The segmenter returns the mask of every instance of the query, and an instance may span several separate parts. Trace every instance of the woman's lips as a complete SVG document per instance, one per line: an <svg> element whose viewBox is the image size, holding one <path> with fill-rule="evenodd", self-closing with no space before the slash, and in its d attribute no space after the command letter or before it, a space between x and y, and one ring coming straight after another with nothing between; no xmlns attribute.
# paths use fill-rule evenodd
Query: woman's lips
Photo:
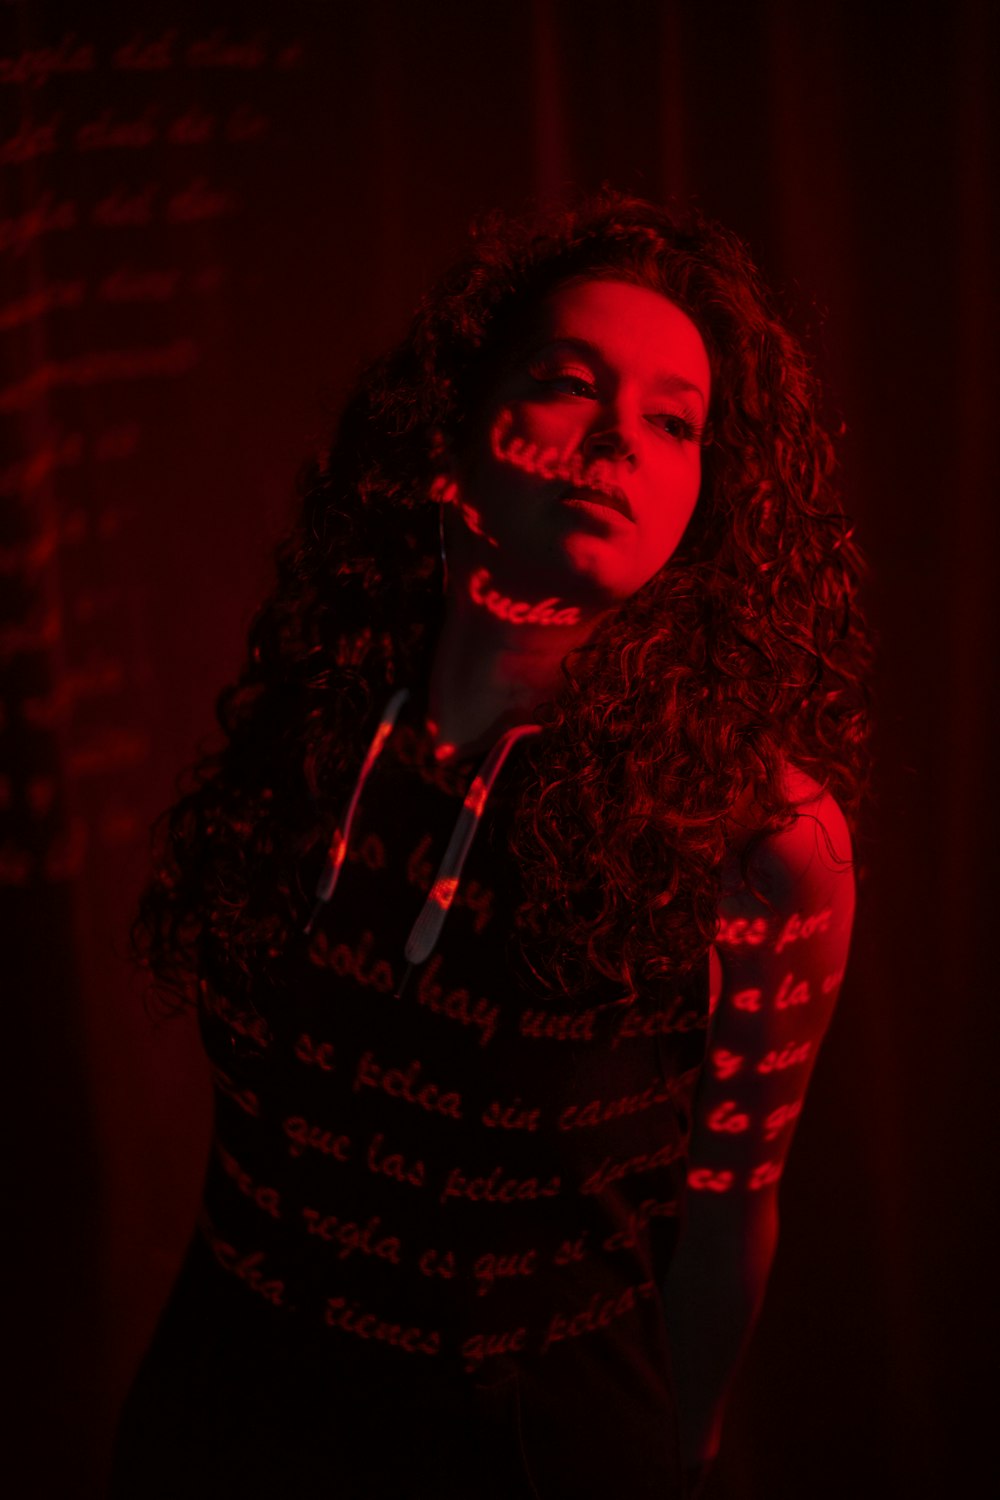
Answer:
<svg viewBox="0 0 1000 1500"><path fill-rule="evenodd" d="M627 519L634 520L630 504L623 491L613 488L606 490L575 486L570 486L560 496L561 501L577 500L617 511Z"/></svg>

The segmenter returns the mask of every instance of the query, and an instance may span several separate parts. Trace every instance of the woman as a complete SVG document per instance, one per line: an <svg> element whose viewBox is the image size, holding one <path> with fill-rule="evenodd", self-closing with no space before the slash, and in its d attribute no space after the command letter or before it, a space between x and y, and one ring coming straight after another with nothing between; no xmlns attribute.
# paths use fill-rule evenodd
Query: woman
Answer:
<svg viewBox="0 0 1000 1500"><path fill-rule="evenodd" d="M216 1089L215 1127L197 1233L120 1419L112 1495L631 1497L696 1494L717 1451L725 1396L760 1304L777 1238L777 1183L846 964L855 902L850 840L868 772L870 646L856 596L862 564L831 482L832 446L817 417L818 388L738 239L719 226L608 190L544 220L483 219L464 258L421 303L405 340L360 380L325 461L305 473L301 517L277 553L278 584L251 624L247 667L218 703L226 743L162 820L156 867L133 928L135 951L165 994L195 1000Z"/></svg>

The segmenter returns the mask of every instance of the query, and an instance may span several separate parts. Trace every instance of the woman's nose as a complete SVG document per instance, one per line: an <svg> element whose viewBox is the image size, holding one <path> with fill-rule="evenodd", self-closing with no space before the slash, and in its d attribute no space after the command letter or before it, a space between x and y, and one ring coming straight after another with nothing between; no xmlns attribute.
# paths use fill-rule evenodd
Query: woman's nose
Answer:
<svg viewBox="0 0 1000 1500"><path fill-rule="evenodd" d="M606 457L627 457L634 460L635 452L635 439L627 424L617 416L607 419L587 435L584 442L585 456L589 458Z"/></svg>

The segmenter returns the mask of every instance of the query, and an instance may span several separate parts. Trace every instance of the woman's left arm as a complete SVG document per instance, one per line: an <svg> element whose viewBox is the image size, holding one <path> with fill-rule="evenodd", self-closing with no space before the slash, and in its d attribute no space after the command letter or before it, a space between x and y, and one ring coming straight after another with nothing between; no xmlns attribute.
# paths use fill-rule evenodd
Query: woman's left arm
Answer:
<svg viewBox="0 0 1000 1500"><path fill-rule="evenodd" d="M833 1011L847 961L855 906L850 834L838 803L802 772L788 768L788 789L800 808L791 828L764 838L750 861L751 878L772 906L756 899L734 875L736 859L728 867L731 888L720 905L721 926L711 954L711 1019L706 1062L695 1099L688 1178L681 1232L663 1293L678 1399L683 1464L693 1473L713 1460L718 1448L725 1397L762 1302L778 1235L777 1188L819 1048Z"/></svg>

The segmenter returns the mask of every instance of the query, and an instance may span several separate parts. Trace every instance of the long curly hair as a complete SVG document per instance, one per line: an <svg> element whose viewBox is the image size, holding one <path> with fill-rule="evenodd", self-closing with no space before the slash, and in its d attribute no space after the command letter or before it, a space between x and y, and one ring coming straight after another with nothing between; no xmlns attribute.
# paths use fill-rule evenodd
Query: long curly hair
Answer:
<svg viewBox="0 0 1000 1500"><path fill-rule="evenodd" d="M560 689L535 715L542 728L509 764L514 806L508 844L525 881L512 939L541 984L570 997L599 973L633 1002L700 965L718 929L718 909L735 819L752 837L740 839L742 875L760 838L794 819L785 773L791 762L836 797L853 833L870 777L872 635L858 600L866 566L834 484L835 450L820 414L822 392L801 345L783 323L742 241L695 210L677 211L605 187L571 205L512 217L494 210L475 219L464 254L420 300L402 342L365 368L342 410L327 452L309 461L298 476L296 518L273 552L278 581L251 621L245 665L215 701L225 745L201 756L174 784L179 799L152 824L153 871L130 929L131 957L153 975L153 996L173 1011L206 981L236 1004L279 982L281 949L308 917L318 869L392 686L425 682L444 615L437 533L440 443L458 453L520 316L548 291L580 275L626 280L664 293L694 320L710 357L712 388L700 496L681 544L665 565L562 660Z"/></svg>

